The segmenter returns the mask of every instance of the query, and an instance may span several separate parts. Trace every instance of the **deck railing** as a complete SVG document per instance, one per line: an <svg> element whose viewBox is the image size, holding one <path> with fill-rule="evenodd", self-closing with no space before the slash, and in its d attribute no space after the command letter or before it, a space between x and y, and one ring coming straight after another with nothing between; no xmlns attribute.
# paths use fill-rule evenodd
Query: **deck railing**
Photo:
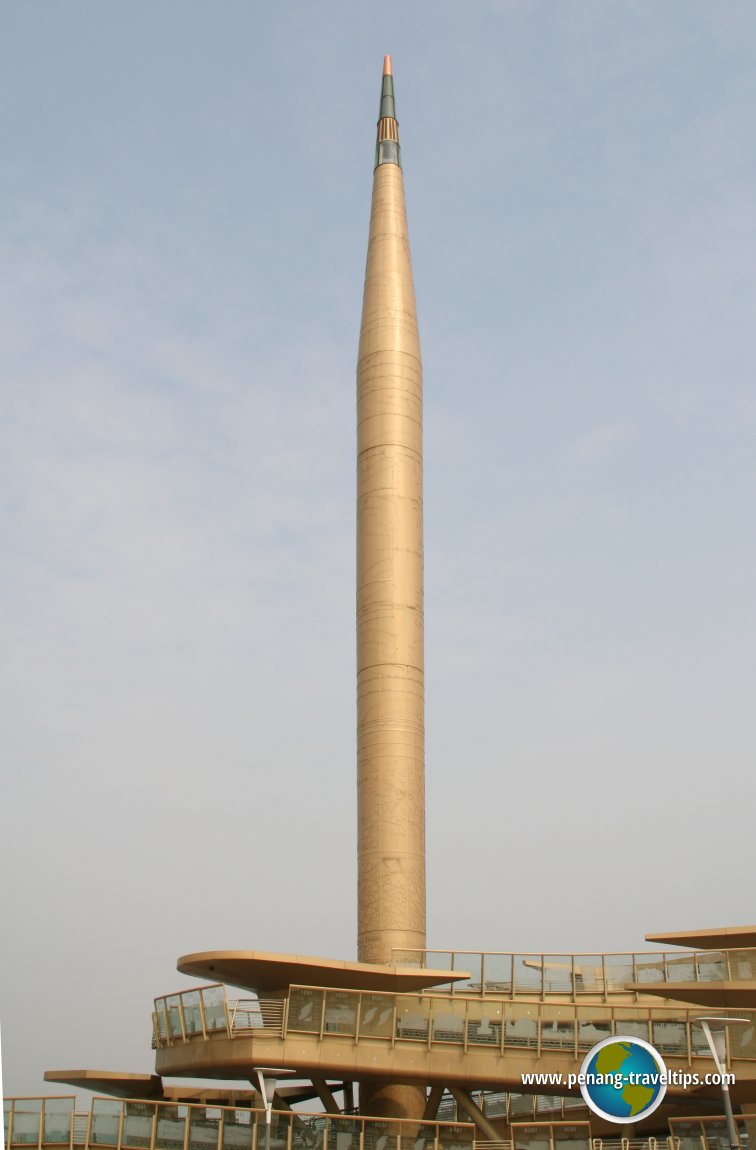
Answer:
<svg viewBox="0 0 756 1150"><path fill-rule="evenodd" d="M205 1039L215 1034L225 1034L229 1037L257 1032L275 1037L282 1036L286 999L282 996L266 996L228 999L224 984L214 984L154 999L152 1047L158 1048L197 1038Z"/></svg>
<svg viewBox="0 0 756 1150"><path fill-rule="evenodd" d="M153 1021L155 1046L163 1047L210 1037L216 1032L231 1037L280 1038L287 1034L317 1035L320 1040L342 1035L358 1042L418 1043L429 1047L448 1046L505 1052L509 1048L527 1049L538 1054L561 1053L578 1059L600 1041L613 1035L628 1035L649 1041L664 1057L678 1057L689 1064L695 1058L711 1060L702 1027L693 1025L701 1010L668 1003L622 1005L595 1003L531 1001L457 994L394 994L299 986L290 986L288 996L226 1001L222 988L216 985L157 999ZM756 1012L750 1012L750 1022L728 1028L729 1055L732 1060L756 1060ZM202 1005L207 995L213 1011Z"/></svg>
<svg viewBox="0 0 756 1150"><path fill-rule="evenodd" d="M11 1150L184 1150L314 1150L722 1150L729 1145L724 1117L670 1117L670 1137L592 1139L589 1122L564 1113L563 1120L535 1104L533 1121L516 1103L521 1096L488 1093L478 1099L489 1118L502 1123L502 1133L511 1132L511 1139L496 1141L475 1139L475 1128L470 1122L381 1120L355 1115L273 1111L268 1138L264 1110L202 1104L93 1098L90 1111L76 1111L73 1095L4 1099L5 1144ZM749 1116L735 1116L741 1150L748 1149ZM565 1098L564 1105L579 1101Z"/></svg>
<svg viewBox="0 0 756 1150"><path fill-rule="evenodd" d="M206 1105L94 1098L85 1124L77 1121L73 1097L51 1098L4 1099L6 1146L15 1150L42 1150L47 1147L92 1150L474 1150L474 1127L468 1122L407 1122L396 1119L373 1119L352 1115L332 1115L273 1110L268 1133L265 1111ZM86 1144L77 1141L77 1130L86 1129Z"/></svg>
<svg viewBox="0 0 756 1150"><path fill-rule="evenodd" d="M756 981L756 949L691 952L652 952L589 954L486 952L462 950L427 950L393 950L393 960L398 965L454 970L469 973L468 979L434 988L442 993L506 995L512 997L568 996L577 999L589 995L606 998L621 993L643 994L644 987L681 982Z"/></svg>

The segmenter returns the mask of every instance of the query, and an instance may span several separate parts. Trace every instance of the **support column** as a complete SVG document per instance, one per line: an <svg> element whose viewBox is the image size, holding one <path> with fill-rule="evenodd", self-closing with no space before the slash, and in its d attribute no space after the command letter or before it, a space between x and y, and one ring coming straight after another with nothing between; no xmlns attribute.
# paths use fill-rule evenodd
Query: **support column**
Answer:
<svg viewBox="0 0 756 1150"><path fill-rule="evenodd" d="M468 1092L454 1087L450 1087L450 1092L458 1104L475 1124L484 1136L484 1140L497 1142L502 1141L502 1135L478 1107Z"/></svg>

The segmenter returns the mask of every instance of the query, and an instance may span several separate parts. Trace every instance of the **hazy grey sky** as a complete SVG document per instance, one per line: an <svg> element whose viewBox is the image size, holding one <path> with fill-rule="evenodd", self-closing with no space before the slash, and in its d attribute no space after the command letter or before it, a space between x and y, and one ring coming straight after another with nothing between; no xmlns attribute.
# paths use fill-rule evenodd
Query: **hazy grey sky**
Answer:
<svg viewBox="0 0 756 1150"><path fill-rule="evenodd" d="M425 367L429 944L437 947L574 950L641 948L645 931L753 921L756 409L755 8L751 0L411 0L306 2L7 0L0 7L2 275L3 862L2 1018L5 1092L40 1093L45 1067L151 1070L150 999L190 983L174 970L177 955L214 946L355 956L354 374L382 54L393 53Z"/></svg>

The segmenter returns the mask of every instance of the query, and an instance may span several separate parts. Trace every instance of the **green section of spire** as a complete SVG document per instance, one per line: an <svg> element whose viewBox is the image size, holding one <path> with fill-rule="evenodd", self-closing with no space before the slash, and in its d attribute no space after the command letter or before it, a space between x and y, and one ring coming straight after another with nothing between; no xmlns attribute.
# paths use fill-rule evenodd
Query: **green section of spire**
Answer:
<svg viewBox="0 0 756 1150"><path fill-rule="evenodd" d="M385 74L382 80L382 84L379 115L379 119L386 117L396 118L393 79L392 74Z"/></svg>

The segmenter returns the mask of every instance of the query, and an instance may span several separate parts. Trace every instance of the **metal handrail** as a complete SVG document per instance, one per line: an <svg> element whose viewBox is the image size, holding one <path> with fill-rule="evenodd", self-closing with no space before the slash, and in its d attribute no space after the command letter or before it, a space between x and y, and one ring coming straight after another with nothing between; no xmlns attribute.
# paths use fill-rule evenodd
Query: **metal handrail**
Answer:
<svg viewBox="0 0 756 1150"><path fill-rule="evenodd" d="M645 1138L592 1138L591 1143L593 1150L659 1150L663 1147L667 1150L679 1150L680 1138L671 1135L664 1137L649 1136Z"/></svg>
<svg viewBox="0 0 756 1150"><path fill-rule="evenodd" d="M284 1017L285 999L247 999L228 1000L227 1004L229 1014L231 1035L253 1031L275 1031L278 1036L282 1034Z"/></svg>
<svg viewBox="0 0 756 1150"><path fill-rule="evenodd" d="M393 957L396 964L474 972L469 979L451 986L451 992L505 993L514 998L534 993L578 997L591 994L643 993L643 985L680 982L745 981L756 980L756 948L737 948L715 951L653 951L586 953L488 951L425 949L411 950L394 948Z"/></svg>
<svg viewBox="0 0 756 1150"><path fill-rule="evenodd" d="M74 1111L72 1115L71 1128L71 1147L86 1147L89 1143L91 1120L91 1111Z"/></svg>

